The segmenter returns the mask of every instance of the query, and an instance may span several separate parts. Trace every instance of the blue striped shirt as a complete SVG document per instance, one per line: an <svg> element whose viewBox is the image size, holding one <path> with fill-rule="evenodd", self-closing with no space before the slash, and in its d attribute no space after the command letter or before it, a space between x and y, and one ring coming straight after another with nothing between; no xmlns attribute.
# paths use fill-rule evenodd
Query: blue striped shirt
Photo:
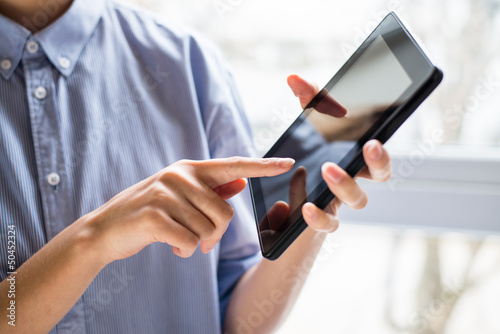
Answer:
<svg viewBox="0 0 500 334"><path fill-rule="evenodd" d="M211 44L179 28L165 25L159 17L110 1L92 0L75 0L69 10L53 24L35 35L0 14L0 279L7 278L7 228L14 225L16 236L16 267L20 266L56 235L80 217L101 206L119 192L180 159L206 159L239 155L253 155L249 128L232 78L219 54ZM102 270L76 304L50 333L219 333L228 300L237 281L246 270L260 260L259 250L248 191L230 200L235 210L235 216L219 245L208 256L198 250L190 259L182 259L174 256L170 245L154 243L133 257L111 263ZM58 300L47 300L48 305Z"/></svg>

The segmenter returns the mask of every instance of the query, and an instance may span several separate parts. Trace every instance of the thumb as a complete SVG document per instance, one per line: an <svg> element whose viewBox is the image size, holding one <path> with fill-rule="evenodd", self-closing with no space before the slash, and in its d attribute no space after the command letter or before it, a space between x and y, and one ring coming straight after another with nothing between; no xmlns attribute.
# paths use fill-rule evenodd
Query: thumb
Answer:
<svg viewBox="0 0 500 334"><path fill-rule="evenodd" d="M242 191L243 191L246 186L247 182L245 179L241 178L234 181L224 184L213 189L215 193L217 193L222 199L227 200L236 195Z"/></svg>

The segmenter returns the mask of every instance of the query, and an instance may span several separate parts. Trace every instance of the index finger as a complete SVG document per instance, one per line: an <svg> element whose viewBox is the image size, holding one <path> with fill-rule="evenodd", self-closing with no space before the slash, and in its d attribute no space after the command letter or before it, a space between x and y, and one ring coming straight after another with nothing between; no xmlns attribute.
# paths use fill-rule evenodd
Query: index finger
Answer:
<svg viewBox="0 0 500 334"><path fill-rule="evenodd" d="M201 168L196 168L196 175L202 182L213 188L233 181L241 178L264 177L274 176L282 174L290 170L296 161L290 158L256 158L232 157L230 158L215 159L204 161L196 161L192 163Z"/></svg>

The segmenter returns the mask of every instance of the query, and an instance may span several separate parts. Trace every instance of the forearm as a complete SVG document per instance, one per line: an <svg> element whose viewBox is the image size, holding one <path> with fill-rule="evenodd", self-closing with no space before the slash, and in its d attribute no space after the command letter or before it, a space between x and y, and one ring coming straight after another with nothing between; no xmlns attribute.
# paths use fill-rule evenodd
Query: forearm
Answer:
<svg viewBox="0 0 500 334"><path fill-rule="evenodd" d="M100 258L99 249L95 247L93 237L86 218L84 217L71 225L55 237L19 268L16 274L10 276L15 276L15 298L8 298L10 283L6 279L0 283L0 308L4 314L9 306L11 299L15 301L16 314L15 329L20 333L47 333L57 324L78 300L95 277L106 264L104 259ZM4 315L0 324L0 332L6 332L13 327L7 323L8 318Z"/></svg>
<svg viewBox="0 0 500 334"><path fill-rule="evenodd" d="M299 295L316 257L327 234L307 228L301 235L278 260L272 262L264 259L257 265L244 274L236 286L227 309L224 334L238 333L242 331L253 333L271 333L275 331L287 316Z"/></svg>

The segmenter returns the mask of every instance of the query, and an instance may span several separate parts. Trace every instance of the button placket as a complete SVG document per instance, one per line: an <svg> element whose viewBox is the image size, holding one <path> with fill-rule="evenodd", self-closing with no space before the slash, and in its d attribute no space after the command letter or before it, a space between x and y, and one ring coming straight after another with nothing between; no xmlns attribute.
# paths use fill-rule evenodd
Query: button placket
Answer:
<svg viewBox="0 0 500 334"><path fill-rule="evenodd" d="M57 77L50 62L42 52L31 54L26 50L22 59L26 83L33 140L38 178L38 187L40 192L45 232L47 241L52 239L76 219L74 212L73 197L70 181L69 170L65 162L64 149L64 139L58 109L56 91ZM85 328L84 318L79 312L84 309L83 302L81 298L58 324L56 329L60 333L70 333L75 323L84 324L76 329Z"/></svg>
<svg viewBox="0 0 500 334"><path fill-rule="evenodd" d="M25 54L22 59L25 74L26 86L28 88L30 115L33 139L35 150L36 162L39 178L39 186L42 202L47 239L49 240L62 231L73 217L73 207L71 201L70 185L66 182L67 176L61 128L57 107L56 97L52 95L55 91L55 81L53 69L49 60L42 54L32 55L26 50Z"/></svg>

